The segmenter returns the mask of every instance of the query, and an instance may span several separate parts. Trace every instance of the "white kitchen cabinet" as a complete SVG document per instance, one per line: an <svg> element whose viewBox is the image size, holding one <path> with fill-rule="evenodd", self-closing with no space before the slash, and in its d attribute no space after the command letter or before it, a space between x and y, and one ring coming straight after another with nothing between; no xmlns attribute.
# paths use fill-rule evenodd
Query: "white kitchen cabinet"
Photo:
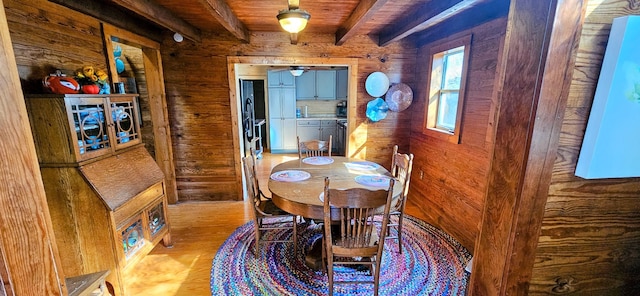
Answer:
<svg viewBox="0 0 640 296"><path fill-rule="evenodd" d="M347 100L348 96L348 72L347 68L342 70L337 70L336 73L336 99L341 100Z"/></svg>
<svg viewBox="0 0 640 296"><path fill-rule="evenodd" d="M269 70L267 73L268 87L295 87L295 80L293 75L289 71L283 70L279 71L273 70Z"/></svg>
<svg viewBox="0 0 640 296"><path fill-rule="evenodd" d="M295 77L296 93L297 100L332 100L336 99L336 70L312 70L304 73L301 76Z"/></svg>
<svg viewBox="0 0 640 296"><path fill-rule="evenodd" d="M269 94L268 102L269 110L269 115L270 147L272 153L284 153L297 151L296 124L296 115L295 92L295 88L277 87L269 87Z"/></svg>
<svg viewBox="0 0 640 296"><path fill-rule="evenodd" d="M301 142L320 139L320 128L321 120L297 120L297 134Z"/></svg>

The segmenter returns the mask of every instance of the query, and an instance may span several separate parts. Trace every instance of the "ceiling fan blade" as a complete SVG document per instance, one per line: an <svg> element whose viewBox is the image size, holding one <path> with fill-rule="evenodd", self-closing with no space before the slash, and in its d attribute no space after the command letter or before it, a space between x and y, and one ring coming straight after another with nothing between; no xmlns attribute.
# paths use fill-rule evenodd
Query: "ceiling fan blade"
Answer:
<svg viewBox="0 0 640 296"><path fill-rule="evenodd" d="M300 8L299 7L299 0L288 0L288 6L289 10L296 9Z"/></svg>

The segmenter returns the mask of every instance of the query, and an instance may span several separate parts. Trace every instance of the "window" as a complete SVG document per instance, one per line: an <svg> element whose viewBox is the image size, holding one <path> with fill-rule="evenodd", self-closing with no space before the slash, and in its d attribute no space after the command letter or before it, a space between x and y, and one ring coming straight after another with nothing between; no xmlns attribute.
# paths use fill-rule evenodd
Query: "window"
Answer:
<svg viewBox="0 0 640 296"><path fill-rule="evenodd" d="M461 119L465 93L464 89L471 42L471 34L465 37L434 46L430 51L430 60L427 103L425 105L425 122L423 132L429 135L450 141L459 144Z"/></svg>

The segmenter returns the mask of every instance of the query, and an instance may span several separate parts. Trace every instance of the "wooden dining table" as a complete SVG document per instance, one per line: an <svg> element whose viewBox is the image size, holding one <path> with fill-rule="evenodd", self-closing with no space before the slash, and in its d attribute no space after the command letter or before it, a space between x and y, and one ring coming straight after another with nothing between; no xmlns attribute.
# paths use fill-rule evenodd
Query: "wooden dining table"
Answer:
<svg viewBox="0 0 640 296"><path fill-rule="evenodd" d="M272 169L271 176L288 170L302 171L311 174L308 179L292 182L278 181L271 177L267 186L272 194L272 200L278 207L287 212L317 221L323 221L324 214L323 201L320 197L324 190L324 183L325 177L329 177L331 188L341 189L360 188L375 190L388 189L388 183L384 186L371 186L362 184L357 181L358 176L368 177L373 176L384 176L391 177L390 172L379 164L356 158L341 157L331 156L332 163L326 164L316 164L306 163L309 159L296 159L279 164ZM305 256L305 264L310 268L316 270L322 270L322 245L317 241L310 246ZM402 185L396 181L393 190L392 207L402 192ZM325 163L327 158L323 157Z"/></svg>
<svg viewBox="0 0 640 296"><path fill-rule="evenodd" d="M273 202L284 211L307 218L319 220L323 220L323 202L320 197L324 190L324 177L330 177L330 187L338 189L365 188L372 190L388 189L388 187L372 186L364 185L356 181L357 176L391 176L388 170L379 164L355 158L332 156L333 163L327 164L315 164L305 163L305 159L296 159L279 164L272 169L271 175L288 170L296 170L310 173L310 178L300 181L293 182L277 181L272 178L269 179L268 187L272 195ZM394 202L402 191L402 185L396 182L393 189Z"/></svg>

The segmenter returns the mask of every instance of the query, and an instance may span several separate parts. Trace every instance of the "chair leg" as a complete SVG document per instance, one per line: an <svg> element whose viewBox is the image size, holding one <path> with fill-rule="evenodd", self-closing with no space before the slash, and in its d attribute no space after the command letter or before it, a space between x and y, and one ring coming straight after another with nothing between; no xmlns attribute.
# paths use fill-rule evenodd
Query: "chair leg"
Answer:
<svg viewBox="0 0 640 296"><path fill-rule="evenodd" d="M327 259L327 265L328 273L327 273L329 285L328 290L329 288L328 295L331 296L333 295L333 287L334 283L333 274L333 256L332 254L328 254Z"/></svg>
<svg viewBox="0 0 640 296"><path fill-rule="evenodd" d="M259 222L255 221L253 222L255 223L259 223L254 226L255 232L255 239L254 250L255 258L257 258L259 257L260 247L260 237Z"/></svg>
<svg viewBox="0 0 640 296"><path fill-rule="evenodd" d="M402 254L402 232L403 218L403 214L402 211L398 217L397 235L398 247L399 253Z"/></svg>
<svg viewBox="0 0 640 296"><path fill-rule="evenodd" d="M293 237L294 255L297 251L297 224L298 216L293 216Z"/></svg>
<svg viewBox="0 0 640 296"><path fill-rule="evenodd" d="M375 259L372 258L374 261L375 266L371 266L374 271L374 296L378 296L379 280L380 266L378 260L380 258L375 257Z"/></svg>

